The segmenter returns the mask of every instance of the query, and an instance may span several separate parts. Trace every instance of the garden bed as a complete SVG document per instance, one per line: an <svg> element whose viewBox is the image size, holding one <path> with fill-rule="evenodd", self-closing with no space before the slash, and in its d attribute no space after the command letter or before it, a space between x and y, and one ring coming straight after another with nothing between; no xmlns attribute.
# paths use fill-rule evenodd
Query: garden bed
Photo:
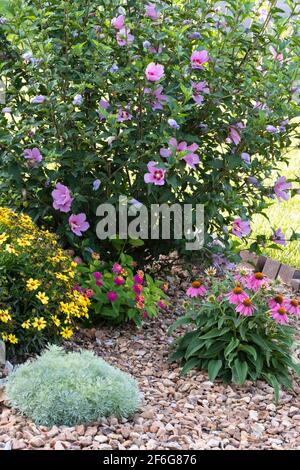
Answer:
<svg viewBox="0 0 300 470"><path fill-rule="evenodd" d="M111 364L135 376L138 381L144 398L142 409L130 420L117 420L116 418L102 419L100 423L87 426L52 428L38 427L28 420L15 414L0 397L1 414L0 423L0 446L15 449L100 449L104 450L115 449L195 449L300 449L299 439L300 433L300 381L294 381L294 391L280 391L280 400L277 406L273 402L274 397L272 388L263 382L253 383L247 382L245 386L225 385L218 381L211 383L206 372L193 371L185 377L180 377L180 369L177 364L169 363L169 347L172 340L167 334L167 329L181 313L181 306L187 283L180 280L180 269L175 267L176 276L168 278L170 282L170 294L172 301L172 310L161 315L156 320L145 324L142 329L134 329L130 326L123 328L106 328L80 331L75 340L67 345L68 349L76 350L82 347L92 350Z"/></svg>

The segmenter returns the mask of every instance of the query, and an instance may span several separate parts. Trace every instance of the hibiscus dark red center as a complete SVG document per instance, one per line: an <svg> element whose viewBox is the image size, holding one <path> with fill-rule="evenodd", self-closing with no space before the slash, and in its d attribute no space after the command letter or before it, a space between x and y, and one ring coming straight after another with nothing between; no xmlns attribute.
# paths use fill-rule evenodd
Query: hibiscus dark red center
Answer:
<svg viewBox="0 0 300 470"><path fill-rule="evenodd" d="M252 304L252 303L251 299L247 298L248 299L244 299L242 303L243 303L244 306L251 306Z"/></svg>
<svg viewBox="0 0 300 470"><path fill-rule="evenodd" d="M238 295L242 293L242 288L238 286L233 289L234 294Z"/></svg>
<svg viewBox="0 0 300 470"><path fill-rule="evenodd" d="M259 272L256 272L254 275L255 279L260 280L262 280L264 277L263 273Z"/></svg>
<svg viewBox="0 0 300 470"><path fill-rule="evenodd" d="M192 282L192 287L195 288L199 288L201 285L202 284L201 281L197 280L197 281Z"/></svg>
<svg viewBox="0 0 300 470"><path fill-rule="evenodd" d="M158 180L162 179L163 175L163 172L160 170L156 170L154 173L154 178Z"/></svg>

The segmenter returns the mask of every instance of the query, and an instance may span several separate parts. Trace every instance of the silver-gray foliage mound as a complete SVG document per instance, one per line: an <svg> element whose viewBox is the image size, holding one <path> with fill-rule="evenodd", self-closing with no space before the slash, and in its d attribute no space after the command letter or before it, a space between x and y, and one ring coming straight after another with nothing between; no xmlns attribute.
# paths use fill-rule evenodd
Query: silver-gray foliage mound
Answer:
<svg viewBox="0 0 300 470"><path fill-rule="evenodd" d="M66 353L63 349L56 346L51 346L36 359L20 366L9 375L6 387L6 395L12 406L31 419L37 424L49 426L58 425L65 425L72 426L76 424L92 422L106 416L129 417L138 409L140 402L140 393L136 381L129 375L111 366L91 352L86 350Z"/></svg>

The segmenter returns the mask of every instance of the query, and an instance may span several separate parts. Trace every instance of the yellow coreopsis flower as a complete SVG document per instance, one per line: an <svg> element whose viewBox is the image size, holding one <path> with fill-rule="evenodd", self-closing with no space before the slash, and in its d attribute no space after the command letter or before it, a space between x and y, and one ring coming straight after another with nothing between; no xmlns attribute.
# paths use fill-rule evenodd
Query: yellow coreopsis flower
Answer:
<svg viewBox="0 0 300 470"><path fill-rule="evenodd" d="M26 286L27 290L32 291L37 290L41 283L39 280L35 280L31 278L26 282Z"/></svg>
<svg viewBox="0 0 300 470"><path fill-rule="evenodd" d="M31 246L31 242L27 240L24 238L18 238L17 240L17 244L22 247Z"/></svg>
<svg viewBox="0 0 300 470"><path fill-rule="evenodd" d="M47 305L49 302L49 297L43 292L38 292L38 294L36 296L37 299L41 301L40 302L44 305Z"/></svg>
<svg viewBox="0 0 300 470"><path fill-rule="evenodd" d="M9 237L5 234L7 233L4 233L0 234L0 245L1 245L8 240Z"/></svg>
<svg viewBox="0 0 300 470"><path fill-rule="evenodd" d="M12 344L17 344L19 341L17 337L15 337L17 336L13 334L9 334L7 340L8 338L8 341Z"/></svg>
<svg viewBox="0 0 300 470"><path fill-rule="evenodd" d="M71 328L67 327L63 327L60 334L61 334L61 335L64 339L68 339L72 337L73 335L73 330Z"/></svg>
<svg viewBox="0 0 300 470"><path fill-rule="evenodd" d="M8 341L8 334L6 333L2 333L2 335L1 336L3 341Z"/></svg>
<svg viewBox="0 0 300 470"><path fill-rule="evenodd" d="M56 316L58 315L53 315L52 314L51 319L56 326L59 327L61 323L60 319Z"/></svg>
<svg viewBox="0 0 300 470"><path fill-rule="evenodd" d="M55 273L55 277L59 280L61 280L65 282L67 282L69 280L67 275L65 275L61 273Z"/></svg>
<svg viewBox="0 0 300 470"><path fill-rule="evenodd" d="M43 316L39 318L35 317L33 322L32 325L35 328L39 331L43 330L45 328L47 324Z"/></svg>
<svg viewBox="0 0 300 470"><path fill-rule="evenodd" d="M29 319L25 321L24 321L21 326L23 329L30 329L31 324Z"/></svg>
<svg viewBox="0 0 300 470"><path fill-rule="evenodd" d="M0 310L0 321L2 321L4 323L8 323L12 318L8 310Z"/></svg>
<svg viewBox="0 0 300 470"><path fill-rule="evenodd" d="M10 244L6 244L6 250L8 253L18 255L17 249L16 251L15 248Z"/></svg>

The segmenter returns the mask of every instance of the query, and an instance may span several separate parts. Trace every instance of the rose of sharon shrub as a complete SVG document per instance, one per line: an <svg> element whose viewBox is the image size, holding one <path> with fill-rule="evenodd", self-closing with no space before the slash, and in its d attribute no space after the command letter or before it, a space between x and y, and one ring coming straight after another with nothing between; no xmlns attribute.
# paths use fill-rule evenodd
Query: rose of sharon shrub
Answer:
<svg viewBox="0 0 300 470"><path fill-rule="evenodd" d="M222 280L212 277L205 280L195 280L187 291L187 295L193 300L188 305L186 315L177 320L170 329L170 334L181 325L189 325L189 331L175 340L174 346L176 350L172 355L173 360L180 360L184 366L181 373L186 373L195 367L208 370L209 378L212 382L219 376L226 384L232 381L238 384L242 384L247 380L256 381L263 378L274 387L276 401L279 396L279 384L287 388L292 388L290 369L300 374L300 365L295 363L292 357L294 338L294 328L288 325L292 318L300 317L300 302L295 298L286 298L277 292L270 286L267 278L260 272L250 274L240 273L233 275L228 275Z"/></svg>
<svg viewBox="0 0 300 470"><path fill-rule="evenodd" d="M100 418L113 415L119 418L126 418L134 414L140 404L140 395L137 383L131 376L113 367L87 350L66 353L63 349L56 346L51 346L36 359L20 366L8 376L6 391L7 396L12 405L19 411L33 420L36 424L48 426L61 425L73 426L77 424L99 421Z"/></svg>
<svg viewBox="0 0 300 470"><path fill-rule="evenodd" d="M80 292L89 296L91 303L91 309L90 321L96 323L104 320L115 323L119 323L130 320L134 321L139 327L144 319L155 317L160 309L162 310L166 308L165 295L161 289L159 281L154 281L151 276L136 268L136 264L130 256L121 253L120 259L120 263L109 264L98 260L91 262L88 266L84 264L79 264L78 270L81 274L78 285L74 287Z"/></svg>
<svg viewBox="0 0 300 470"><path fill-rule="evenodd" d="M0 336L7 344L9 354L20 353L30 353L38 351L48 342L72 337L76 320L88 317L88 308L90 301L86 295L73 290L77 264L67 257L59 246L55 236L46 230L38 229L29 216L18 214L9 209L0 207Z"/></svg>
<svg viewBox="0 0 300 470"><path fill-rule="evenodd" d="M272 1L265 8L260 2L232 0L222 9L217 1L195 0L172 2L163 1L119 0L65 1L37 2L17 0L0 26L2 53L0 72L7 86L7 101L0 118L1 188L10 192L13 203L55 227L77 246L85 238L95 243L96 207L103 202L115 203L121 194L145 203L204 203L208 247L211 234L217 234L226 247L233 233L240 238L248 236L251 230L249 223L253 214L262 212L274 199L281 201L297 193L297 186L279 173L279 164L288 158L283 150L290 145L296 126L292 119L300 113L296 100L299 59L299 24L296 3L288 1L290 12L285 18ZM276 185L269 177L275 169ZM210 250L221 251L215 244Z"/></svg>

